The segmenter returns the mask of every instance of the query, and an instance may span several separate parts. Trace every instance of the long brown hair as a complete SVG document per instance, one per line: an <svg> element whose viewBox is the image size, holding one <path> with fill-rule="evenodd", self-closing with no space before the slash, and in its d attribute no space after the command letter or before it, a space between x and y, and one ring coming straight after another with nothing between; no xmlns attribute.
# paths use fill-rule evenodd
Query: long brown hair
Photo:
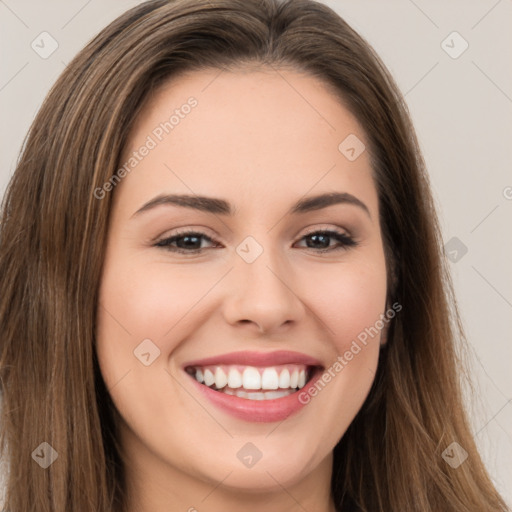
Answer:
<svg viewBox="0 0 512 512"><path fill-rule="evenodd" d="M368 44L328 7L310 0L152 0L135 7L111 23L76 56L48 94L30 130L3 202L0 233L0 380L3 403L1 417L2 451L8 466L5 510L10 512L125 511L123 468L116 440L116 413L100 374L94 348L98 293L113 192L98 200L94 192L115 175L131 127L150 92L179 72L202 69L233 69L246 63L303 70L322 80L359 120L367 135L379 206L389 278L389 303L398 301L404 308L390 323L387 345L383 347L374 384L362 408L334 450L332 489L336 505L343 511L500 512L508 509L492 484L477 451L463 406L457 345L465 340L442 250L442 241L424 164L404 100L388 71ZM468 454L468 459L455 470L443 460L442 451L455 440ZM57 461L43 471L30 455L45 441L58 453Z"/></svg>

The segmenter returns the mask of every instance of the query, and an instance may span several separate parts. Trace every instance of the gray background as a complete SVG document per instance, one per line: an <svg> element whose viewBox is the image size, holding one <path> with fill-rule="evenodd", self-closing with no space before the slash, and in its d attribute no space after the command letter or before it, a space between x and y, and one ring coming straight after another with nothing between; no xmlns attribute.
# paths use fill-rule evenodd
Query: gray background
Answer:
<svg viewBox="0 0 512 512"><path fill-rule="evenodd" d="M487 466L499 490L512 504L512 350L510 342L512 303L512 240L510 226L512 203L512 69L510 65L512 50L512 0L453 0L449 2L439 0L347 1L325 1L373 45L393 74L407 101L429 170L449 255L463 320L471 346L471 372L477 386L478 399L470 401L473 430ZM0 108L2 113L0 131L0 192L2 196L13 169L24 137L48 90L70 60L88 40L119 14L140 2L113 0L0 0ZM52 42L48 36L39 36L46 30L59 46L49 57L43 59L30 45L39 45L39 52L50 51ZM465 44L470 46L458 56ZM451 35L456 30L462 38Z"/></svg>

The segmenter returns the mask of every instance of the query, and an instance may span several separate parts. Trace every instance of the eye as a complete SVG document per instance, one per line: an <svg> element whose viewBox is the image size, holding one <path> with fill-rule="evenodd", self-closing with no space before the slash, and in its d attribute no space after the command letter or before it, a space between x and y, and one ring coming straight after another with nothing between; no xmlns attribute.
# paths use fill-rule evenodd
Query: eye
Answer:
<svg viewBox="0 0 512 512"><path fill-rule="evenodd" d="M334 230L318 230L307 234L300 240L306 240L308 250L309 249L313 249L321 253L334 251L356 246L358 243L350 236L342 232ZM330 244L331 239L335 239L338 243L338 245L333 247Z"/></svg>
<svg viewBox="0 0 512 512"><path fill-rule="evenodd" d="M213 244L213 248L220 246L213 239L204 233L197 231L183 231L161 240L154 244L156 247L160 247L170 251L185 254L197 254L202 253L205 248L202 242ZM330 252L356 246L359 245L353 238L345 233L334 230L319 230L308 233L300 239L306 241L306 248L321 253ZM337 240L337 245L331 246L332 239Z"/></svg>
<svg viewBox="0 0 512 512"><path fill-rule="evenodd" d="M214 242L212 238L201 232L189 231L184 231L186 232L177 233L156 243L155 246L164 248L170 251L174 252L192 254L200 253L204 250L201 241Z"/></svg>

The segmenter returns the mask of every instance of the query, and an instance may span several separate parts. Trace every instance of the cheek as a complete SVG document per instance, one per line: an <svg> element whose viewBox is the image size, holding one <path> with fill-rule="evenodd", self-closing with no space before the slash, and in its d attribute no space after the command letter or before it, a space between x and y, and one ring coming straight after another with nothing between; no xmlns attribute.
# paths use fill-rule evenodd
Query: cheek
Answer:
<svg viewBox="0 0 512 512"><path fill-rule="evenodd" d="M169 355L173 352L182 336L186 336L184 329L190 330L189 319L194 315L189 313L192 307L208 288L207 284L192 286L190 276L186 276L178 270L174 272L163 271L162 266L127 258L113 256L106 260L100 289L96 339L96 350L101 373L116 407L127 424L141 432L158 428L158 421L147 424L147 418L155 417L156 411L160 411L160 423L173 422L172 417L167 417L162 407L163 396L168 407L167 411L186 410L186 399L178 386L177 393L170 393L174 381L168 372ZM144 361L144 355L148 352L150 361Z"/></svg>
<svg viewBox="0 0 512 512"><path fill-rule="evenodd" d="M371 270L357 275L355 273L342 282L344 289L340 291L337 311L332 310L334 330L337 334L335 338L335 344L340 354L350 349L355 340L362 343L369 342L379 345L381 331L375 327L385 310L386 292L386 283L385 274Z"/></svg>
<svg viewBox="0 0 512 512"><path fill-rule="evenodd" d="M106 323L116 322L132 335L132 339L154 338L156 340L163 338L171 331L180 327L193 307L206 293L218 277L211 275L203 280L197 272L183 271L177 266L172 270L163 268L162 265L141 262L137 264L109 266L105 270L100 295L100 302L110 314L110 318L104 315Z"/></svg>
<svg viewBox="0 0 512 512"><path fill-rule="evenodd" d="M326 265L315 272L314 287L304 281L303 297L308 300L308 304L317 316L325 333L337 350L338 354L342 354L351 347L352 341L358 339L367 342L380 340L380 329L375 330L376 323L382 327L379 321L385 312L386 304L386 272L384 258L376 257L370 261L360 260L352 262L344 262L333 265Z"/></svg>
<svg viewBox="0 0 512 512"><path fill-rule="evenodd" d="M211 267L201 270L196 266L175 265L171 266L158 262L150 262L113 254L106 259L100 288L96 338L96 349L103 377L108 387L114 386L129 371L131 379L140 378L142 382L155 372L146 372L147 368L136 357L142 342L149 339L154 345L149 344L149 351L159 356L149 369L158 368L162 370L168 366L168 359L183 338L199 326L197 319L206 301L202 300L223 273L212 271Z"/></svg>
<svg viewBox="0 0 512 512"><path fill-rule="evenodd" d="M386 324L382 322L386 307L386 272L384 259L376 250L371 260L366 261L359 259L352 264L348 262L329 266L315 274L315 282L314 293L308 293L309 305L319 320L332 347L335 351L329 364L320 379L313 386L304 388L301 400L305 403L315 403L319 410L325 411L324 421L330 426L331 443L335 443L347 428L361 407L372 385L377 367L380 349L380 341L383 328Z"/></svg>

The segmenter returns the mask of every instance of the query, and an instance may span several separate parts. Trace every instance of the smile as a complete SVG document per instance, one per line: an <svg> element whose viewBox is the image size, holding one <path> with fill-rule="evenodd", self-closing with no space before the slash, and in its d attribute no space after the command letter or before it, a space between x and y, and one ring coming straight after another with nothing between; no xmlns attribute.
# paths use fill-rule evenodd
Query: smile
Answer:
<svg viewBox="0 0 512 512"><path fill-rule="evenodd" d="M298 400L299 391L308 384L312 383L321 376L323 367L317 359L299 353L286 351L279 351L271 353L238 352L187 363L183 368L202 395L221 410L246 421L261 422L281 421L303 408L304 404Z"/></svg>
<svg viewBox="0 0 512 512"><path fill-rule="evenodd" d="M231 365L199 367L188 367L186 371L200 383L214 390L230 395L252 400L270 400L285 397L303 388L311 375L313 368L305 365L290 365L286 365L258 368L259 367Z"/></svg>

